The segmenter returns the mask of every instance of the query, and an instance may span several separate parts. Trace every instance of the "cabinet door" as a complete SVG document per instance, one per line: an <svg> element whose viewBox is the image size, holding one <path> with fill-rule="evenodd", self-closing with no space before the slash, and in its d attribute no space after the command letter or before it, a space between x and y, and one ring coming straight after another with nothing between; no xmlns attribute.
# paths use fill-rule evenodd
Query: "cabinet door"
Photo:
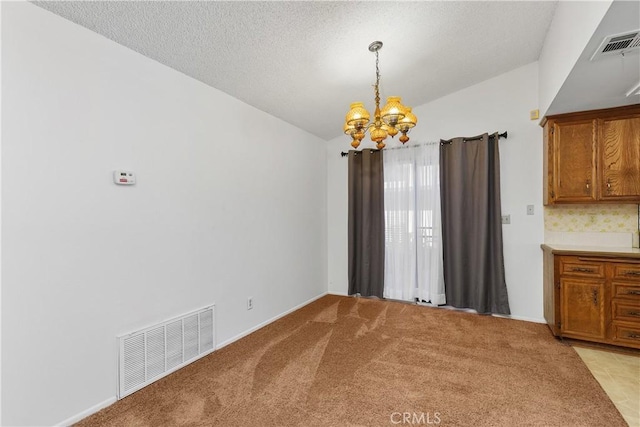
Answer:
<svg viewBox="0 0 640 427"><path fill-rule="evenodd" d="M600 200L640 201L640 114L628 117L607 119L600 119L599 124L600 150L599 160L600 172Z"/></svg>
<svg viewBox="0 0 640 427"><path fill-rule="evenodd" d="M552 199L556 202L590 202L596 200L596 189L595 184L596 174L595 162L596 120L582 120L578 121L561 121L553 123L554 165L552 192Z"/></svg>
<svg viewBox="0 0 640 427"><path fill-rule="evenodd" d="M604 340L606 333L605 296L605 281L593 279L561 278L561 332L562 336L587 339Z"/></svg>

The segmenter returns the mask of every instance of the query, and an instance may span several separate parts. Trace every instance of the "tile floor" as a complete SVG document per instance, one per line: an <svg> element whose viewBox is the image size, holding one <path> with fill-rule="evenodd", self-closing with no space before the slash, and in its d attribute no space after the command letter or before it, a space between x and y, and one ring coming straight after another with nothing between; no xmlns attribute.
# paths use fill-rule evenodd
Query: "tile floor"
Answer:
<svg viewBox="0 0 640 427"><path fill-rule="evenodd" d="M640 355L620 354L597 349L574 346L574 349L582 359L628 423L630 427L640 427Z"/></svg>

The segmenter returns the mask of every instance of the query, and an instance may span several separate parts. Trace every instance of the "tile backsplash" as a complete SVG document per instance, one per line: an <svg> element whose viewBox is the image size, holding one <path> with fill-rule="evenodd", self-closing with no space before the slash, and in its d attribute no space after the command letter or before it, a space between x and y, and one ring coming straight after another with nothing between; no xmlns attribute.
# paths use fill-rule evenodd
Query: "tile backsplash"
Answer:
<svg viewBox="0 0 640 427"><path fill-rule="evenodd" d="M544 218L545 230L551 231L574 232L638 232L638 206L627 204L594 204L592 205L557 205L545 207Z"/></svg>
<svg viewBox="0 0 640 427"><path fill-rule="evenodd" d="M563 205L545 206L544 212L545 235L555 235L559 232L563 234L570 233L600 233L613 235L621 233L628 233L634 236L633 241L638 242L638 205L626 204L594 204L590 205Z"/></svg>

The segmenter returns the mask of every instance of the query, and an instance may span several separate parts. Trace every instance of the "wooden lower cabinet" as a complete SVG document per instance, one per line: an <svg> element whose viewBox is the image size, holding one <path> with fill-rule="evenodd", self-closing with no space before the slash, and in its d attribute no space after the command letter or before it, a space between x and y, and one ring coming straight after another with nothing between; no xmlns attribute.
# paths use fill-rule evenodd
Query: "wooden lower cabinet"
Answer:
<svg viewBox="0 0 640 427"><path fill-rule="evenodd" d="M609 253L596 253L592 255L581 253L573 254L566 250L558 251L544 244L544 314L551 330L555 336L577 339L640 349L640 254L629 257L616 256Z"/></svg>
<svg viewBox="0 0 640 427"><path fill-rule="evenodd" d="M560 278L561 308L561 325L560 329L563 336L581 339L593 339L599 341L606 339L605 292L605 280L595 280L568 278Z"/></svg>

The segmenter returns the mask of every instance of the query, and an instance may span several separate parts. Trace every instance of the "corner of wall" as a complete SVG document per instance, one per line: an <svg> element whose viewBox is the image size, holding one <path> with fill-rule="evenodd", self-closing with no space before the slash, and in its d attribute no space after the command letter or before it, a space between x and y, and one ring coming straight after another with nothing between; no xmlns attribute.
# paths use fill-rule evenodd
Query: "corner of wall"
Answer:
<svg viewBox="0 0 640 427"><path fill-rule="evenodd" d="M2 336L4 335L2 332L2 312L3 314L2 306L3 302L2 297L2 245L2 206L2 160L3 156L0 154L0 426L3 425L2 410L2 352ZM0 153L2 152L2 98L0 95ZM2 13L3 9L6 2L0 2L0 39L2 39L2 20L3 22ZM0 82L2 82L2 45L0 42Z"/></svg>
<svg viewBox="0 0 640 427"><path fill-rule="evenodd" d="M585 2L559 1L554 16L547 33L539 58L540 67L539 72L539 108L541 117L545 116L572 69L614 0L606 0L604 1L589 1Z"/></svg>

